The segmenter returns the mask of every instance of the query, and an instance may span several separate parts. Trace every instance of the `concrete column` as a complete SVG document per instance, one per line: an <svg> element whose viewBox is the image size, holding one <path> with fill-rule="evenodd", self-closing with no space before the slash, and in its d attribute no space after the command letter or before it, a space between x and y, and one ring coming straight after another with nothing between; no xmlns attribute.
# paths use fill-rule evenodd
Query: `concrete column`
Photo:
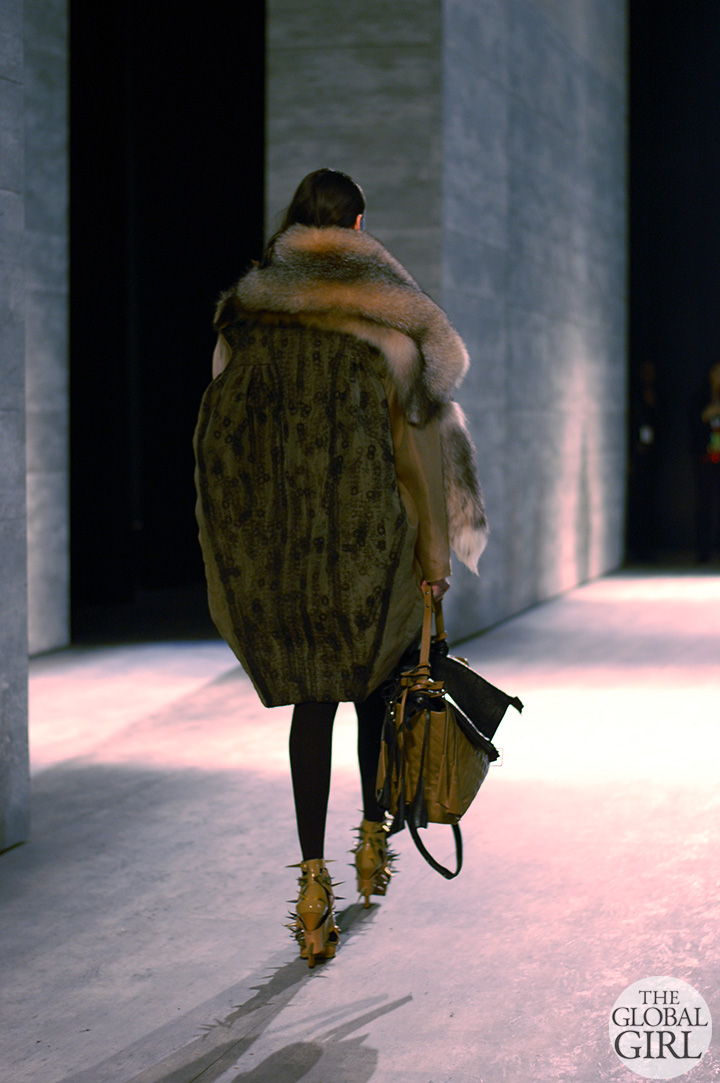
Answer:
<svg viewBox="0 0 720 1083"><path fill-rule="evenodd" d="M625 464L626 272L626 9L624 0L445 0L443 28L443 301L468 344L474 364L458 398L467 411L476 442L492 534L478 580L458 568L452 626L469 631L483 627L617 566L621 562Z"/></svg>
<svg viewBox="0 0 720 1083"><path fill-rule="evenodd" d="M455 636L470 634L620 563L624 503L626 22L626 0L399 0L391 5L379 0L310 0L300 7L291 0L268 0L267 186L268 230L303 174L324 164L350 172L364 187L369 200L368 229L386 243L429 293L445 307L469 346L474 366L458 397L470 420L487 498L491 537L478 580L455 562L455 588L448 597L449 625Z"/></svg>
<svg viewBox="0 0 720 1083"><path fill-rule="evenodd" d="M35 653L67 645L69 641L68 344L68 211L67 0L24 0L24 34L25 40L26 290L27 477L28 497L28 605L30 653Z"/></svg>
<svg viewBox="0 0 720 1083"><path fill-rule="evenodd" d="M23 31L23 4L18 0L0 6L0 604L0 852L26 839L29 826L29 791L27 725L27 620L25 439L25 385L24 362L25 332L24 220Z"/></svg>
<svg viewBox="0 0 720 1083"><path fill-rule="evenodd" d="M267 41L266 229L271 234L301 178L315 168L330 167L349 173L363 186L368 202L367 229L385 243L437 300L440 292L442 113L442 7L437 0L387 2L378 0L311 0L301 5L291 0L268 0Z"/></svg>

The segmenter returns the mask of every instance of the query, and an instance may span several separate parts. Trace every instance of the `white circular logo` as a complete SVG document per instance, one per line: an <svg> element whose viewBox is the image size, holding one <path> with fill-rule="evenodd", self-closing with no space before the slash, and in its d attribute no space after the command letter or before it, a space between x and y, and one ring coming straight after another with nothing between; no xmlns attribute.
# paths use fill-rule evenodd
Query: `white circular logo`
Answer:
<svg viewBox="0 0 720 1083"><path fill-rule="evenodd" d="M712 1022L710 1012L704 999L693 987L682 981L671 977L648 977L629 986L617 999L611 1013L609 1026L610 1042L624 1067L648 1079L670 1079L686 1073L698 1064L710 1045L712 1034Z"/></svg>

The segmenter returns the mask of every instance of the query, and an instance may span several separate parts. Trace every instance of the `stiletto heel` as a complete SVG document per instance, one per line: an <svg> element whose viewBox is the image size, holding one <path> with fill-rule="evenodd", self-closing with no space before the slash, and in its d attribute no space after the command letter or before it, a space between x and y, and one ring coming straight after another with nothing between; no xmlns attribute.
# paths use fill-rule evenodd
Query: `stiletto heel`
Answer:
<svg viewBox="0 0 720 1083"><path fill-rule="evenodd" d="M370 908L370 894L385 896L389 881L392 875L392 867L397 855L388 848L388 826L384 821L378 822L363 819L358 832L358 842L354 850L358 893L364 897L364 908Z"/></svg>
<svg viewBox="0 0 720 1083"><path fill-rule="evenodd" d="M313 968L318 958L333 958L339 941L339 931L334 920L333 907L335 900L332 883L324 859L312 859L300 863L299 892L294 919L290 926L300 946L301 957L308 959L308 967Z"/></svg>

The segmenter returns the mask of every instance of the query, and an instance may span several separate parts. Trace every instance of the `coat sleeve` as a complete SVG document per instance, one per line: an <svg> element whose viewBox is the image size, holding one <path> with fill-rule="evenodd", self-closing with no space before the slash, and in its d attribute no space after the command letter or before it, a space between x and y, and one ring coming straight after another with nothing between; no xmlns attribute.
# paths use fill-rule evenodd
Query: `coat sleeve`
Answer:
<svg viewBox="0 0 720 1083"><path fill-rule="evenodd" d="M424 578L431 583L451 575L450 550L441 451L439 422L432 421L422 428L409 424L399 407L394 389L388 385L387 392L396 469L400 492L411 520L416 519L418 529L415 553Z"/></svg>
<svg viewBox="0 0 720 1083"><path fill-rule="evenodd" d="M219 334L217 340L212 361L212 378L214 379L224 370L228 363L230 358L230 350L225 339Z"/></svg>

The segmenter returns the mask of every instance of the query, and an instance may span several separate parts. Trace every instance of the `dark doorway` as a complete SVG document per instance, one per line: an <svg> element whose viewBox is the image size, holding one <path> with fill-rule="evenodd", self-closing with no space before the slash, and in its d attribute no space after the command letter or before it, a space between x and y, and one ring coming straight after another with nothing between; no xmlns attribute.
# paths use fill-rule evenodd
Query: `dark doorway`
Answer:
<svg viewBox="0 0 720 1083"><path fill-rule="evenodd" d="M644 558L694 558L696 467L703 437L697 423L708 389L707 370L720 359L720 71L720 6L713 0L681 4L666 0L630 0L630 476L627 538L629 555ZM656 407L650 419L643 407L643 372L650 364L654 370ZM639 447L641 426L650 422L653 446Z"/></svg>
<svg viewBox="0 0 720 1083"><path fill-rule="evenodd" d="M201 584L202 570L194 519L192 432L202 391L209 381L213 339L211 321L215 299L261 252L263 240L264 78L264 2L256 0L181 6L135 0L109 6L71 0L71 495L73 635L81 634L87 609L132 602L138 593Z"/></svg>

